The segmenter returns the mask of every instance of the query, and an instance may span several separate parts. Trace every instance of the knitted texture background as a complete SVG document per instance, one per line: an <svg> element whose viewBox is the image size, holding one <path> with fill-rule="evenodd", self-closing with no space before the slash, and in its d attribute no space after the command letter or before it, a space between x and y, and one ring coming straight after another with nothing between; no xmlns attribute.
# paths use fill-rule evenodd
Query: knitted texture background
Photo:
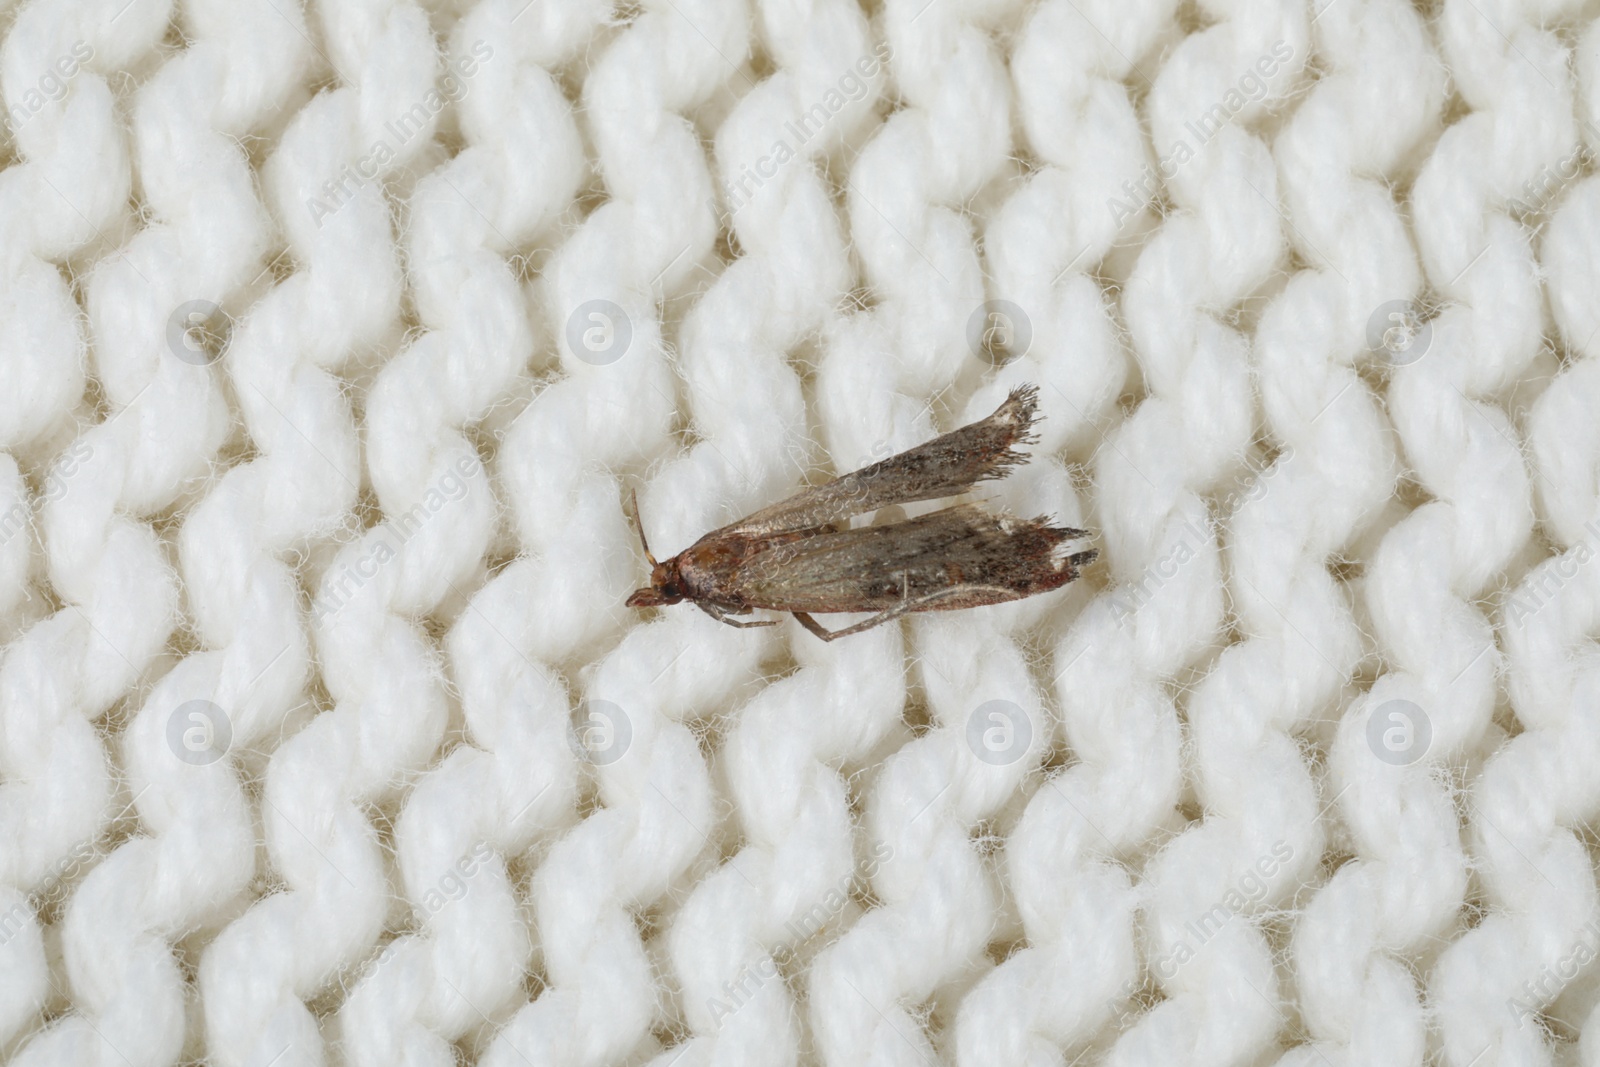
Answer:
<svg viewBox="0 0 1600 1067"><path fill-rule="evenodd" d="M1557 0L595 0L0 0L0 858L0 1062L33 1065L736 1065L1600 1065L1600 834L1600 177L1600 8ZM1018 382L1039 383L1044 417L1032 462L979 493L993 507L1091 528L1101 559L1067 589L999 607L922 615L826 645L793 623L739 631L684 605L641 613L622 603L649 573L624 503L635 489L651 546L663 558L737 516L984 415Z"/></svg>

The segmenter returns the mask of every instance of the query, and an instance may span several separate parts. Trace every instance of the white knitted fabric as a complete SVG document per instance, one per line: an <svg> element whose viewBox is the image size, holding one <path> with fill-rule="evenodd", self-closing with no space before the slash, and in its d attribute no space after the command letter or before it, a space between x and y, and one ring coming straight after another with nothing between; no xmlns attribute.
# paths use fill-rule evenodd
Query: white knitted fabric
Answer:
<svg viewBox="0 0 1600 1067"><path fill-rule="evenodd" d="M146 1067L761 1065L1600 1065L1600 266L1600 20L1577 0L1202 0L640 0L0 0L0 909L0 1063ZM622 605L648 571L623 505L634 490L657 557L746 512L988 413L1017 382L1039 383L1044 417L1031 462L982 492L989 506L1091 528L1101 559L1068 589L996 608L922 615L826 645L794 625L734 630L684 604L645 614Z"/></svg>

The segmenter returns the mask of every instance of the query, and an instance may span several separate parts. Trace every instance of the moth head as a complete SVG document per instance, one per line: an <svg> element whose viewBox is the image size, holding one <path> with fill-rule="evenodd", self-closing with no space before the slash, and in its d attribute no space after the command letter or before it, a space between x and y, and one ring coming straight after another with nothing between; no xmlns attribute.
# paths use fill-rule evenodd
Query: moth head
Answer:
<svg viewBox="0 0 1600 1067"><path fill-rule="evenodd" d="M683 600L687 595L677 563L677 558L661 562L653 562L650 587L637 589L627 600L627 606L638 608L675 604Z"/></svg>
<svg viewBox="0 0 1600 1067"><path fill-rule="evenodd" d="M627 600L627 606L638 608L675 604L683 600L687 595L676 557L659 563L650 552L638 512L636 494L631 493L629 514L637 530L647 559L652 566L651 583L649 587L636 590Z"/></svg>

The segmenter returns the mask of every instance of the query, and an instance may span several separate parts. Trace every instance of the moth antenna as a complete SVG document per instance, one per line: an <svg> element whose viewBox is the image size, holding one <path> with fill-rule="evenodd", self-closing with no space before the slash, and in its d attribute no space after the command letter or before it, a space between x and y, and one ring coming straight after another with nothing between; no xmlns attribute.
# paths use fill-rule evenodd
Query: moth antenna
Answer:
<svg viewBox="0 0 1600 1067"><path fill-rule="evenodd" d="M649 548L638 509L635 489L630 489L630 504L629 517L635 526L640 538L643 549L652 568L658 563Z"/></svg>

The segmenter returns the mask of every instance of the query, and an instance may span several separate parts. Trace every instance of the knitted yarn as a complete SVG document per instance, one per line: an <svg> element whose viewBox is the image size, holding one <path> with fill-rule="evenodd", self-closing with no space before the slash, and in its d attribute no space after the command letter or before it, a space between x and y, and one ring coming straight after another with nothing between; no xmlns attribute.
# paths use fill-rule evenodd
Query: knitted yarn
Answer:
<svg viewBox="0 0 1600 1067"><path fill-rule="evenodd" d="M1572 0L1312 0L884 0L639 0L12 0L0 13L0 602L0 1062L31 1065L730 1065L1600 1065L1600 902L1591 827L1600 810L1600 181L1600 23ZM829 644L793 623L735 630L684 604L646 614L623 606L647 565L743 514L985 415L1020 382L1037 383L1044 417L1028 463L979 492L987 507L1091 529L1100 560L1067 589L991 608L921 614Z"/></svg>

